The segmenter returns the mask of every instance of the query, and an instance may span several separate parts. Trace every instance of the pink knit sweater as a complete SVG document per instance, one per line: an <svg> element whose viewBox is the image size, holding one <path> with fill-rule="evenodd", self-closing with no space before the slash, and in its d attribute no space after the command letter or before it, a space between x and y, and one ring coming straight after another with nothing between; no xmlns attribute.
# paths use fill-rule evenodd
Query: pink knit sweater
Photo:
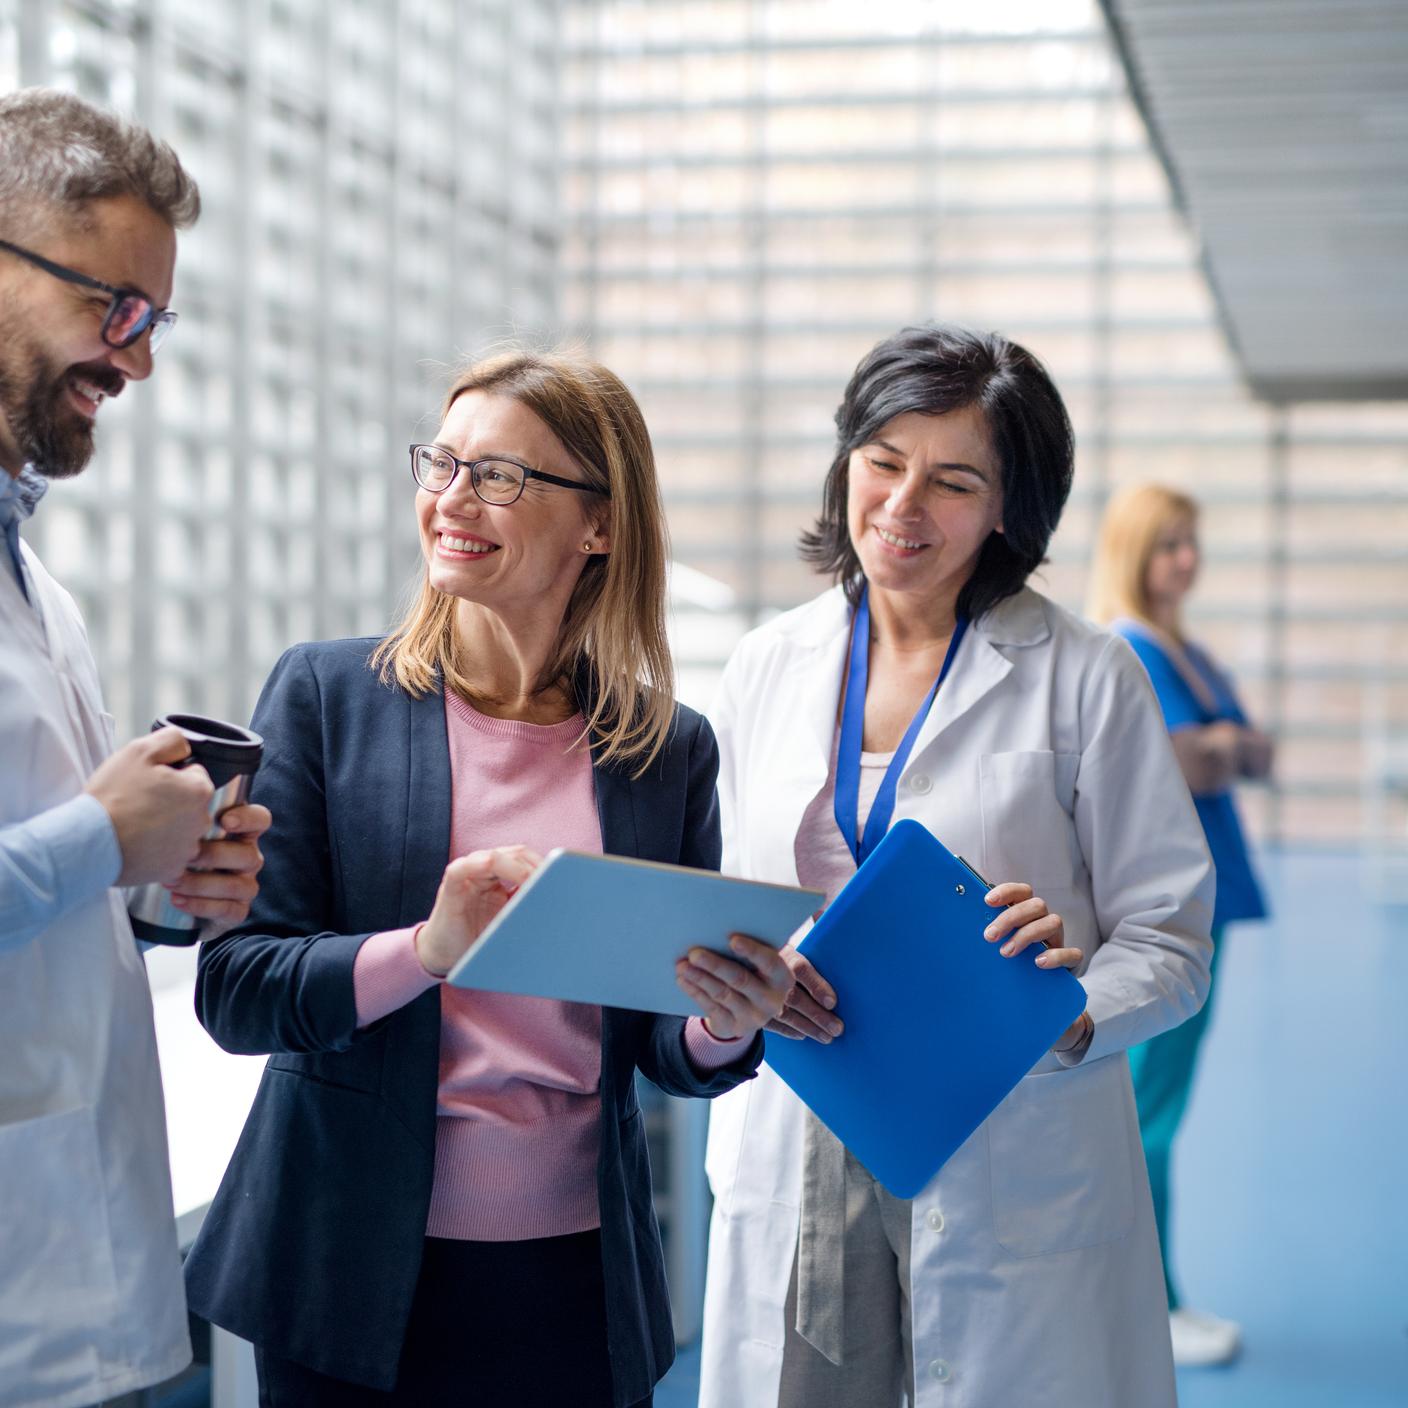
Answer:
<svg viewBox="0 0 1408 1408"><path fill-rule="evenodd" d="M597 1006L452 988L441 983L441 1028L435 1169L427 1235L468 1240L501 1241L563 1235L599 1226L596 1172L600 1117L601 1011ZM572 747L585 727L581 715L550 727L492 718L448 692L446 708L452 779L451 858L491 846L520 843L544 854L555 846L599 853L602 849L590 755L585 747ZM414 949L414 927L373 935L359 950L353 970L358 1025L363 1026L401 1007L440 981L422 967ZM718 1068L735 1058L739 1043L717 1041L696 1017L686 1024L685 1047L697 1070Z"/></svg>

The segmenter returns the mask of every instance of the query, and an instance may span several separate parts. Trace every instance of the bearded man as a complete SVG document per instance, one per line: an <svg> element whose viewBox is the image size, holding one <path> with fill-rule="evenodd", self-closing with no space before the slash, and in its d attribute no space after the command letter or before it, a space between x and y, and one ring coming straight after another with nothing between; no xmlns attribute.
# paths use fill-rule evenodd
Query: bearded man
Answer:
<svg viewBox="0 0 1408 1408"><path fill-rule="evenodd" d="M144 131L65 93L31 88L0 98L0 642L0 1405L9 1408L81 1408L167 1379L190 1361L150 993L119 887L166 882L178 907L200 920L231 925L246 916L262 860L256 840L271 820L264 807L233 808L220 818L229 839L206 841L211 781L200 766L172 768L191 751L177 729L160 730L117 750L78 608L18 535L52 480L77 475L93 454L95 421L104 402L150 374L153 355L177 318L170 309L177 231L199 214L199 192L171 149Z"/></svg>

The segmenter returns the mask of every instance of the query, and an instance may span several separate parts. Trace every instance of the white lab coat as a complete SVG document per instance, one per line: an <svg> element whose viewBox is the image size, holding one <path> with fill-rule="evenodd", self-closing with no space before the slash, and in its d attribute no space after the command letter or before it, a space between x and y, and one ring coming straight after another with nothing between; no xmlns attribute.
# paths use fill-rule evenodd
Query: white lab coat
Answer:
<svg viewBox="0 0 1408 1408"><path fill-rule="evenodd" d="M190 1360L150 991L119 891L104 891L26 942L0 935L0 1404L5 1408L78 1408L149 1385L179 1372ZM113 719L103 711L97 674L77 607L26 548L25 558L43 618L43 626L7 570L0 575L0 826L22 821L74 797L113 746Z"/></svg>
<svg viewBox="0 0 1408 1408"><path fill-rule="evenodd" d="M1065 920L1067 940L1087 953L1081 975L1096 1033L1083 1063L1069 1070L1047 1055L913 1202L911 1277L917 1408L1174 1408L1175 1390L1158 1245L1125 1051L1193 1015L1208 991L1213 875L1203 836L1146 676L1127 644L1086 624L1029 589L1021 591L972 625L899 780L894 819L913 816L992 881L1028 881ZM783 1307L798 1235L804 1107L766 1066L759 1077L713 1103L706 1163L715 1201L705 1308L701 1408L772 1408L777 1403L784 1330ZM796 884L793 843L804 809L825 782L848 643L849 611L839 588L749 634L730 661L712 720L720 743L725 872Z"/></svg>

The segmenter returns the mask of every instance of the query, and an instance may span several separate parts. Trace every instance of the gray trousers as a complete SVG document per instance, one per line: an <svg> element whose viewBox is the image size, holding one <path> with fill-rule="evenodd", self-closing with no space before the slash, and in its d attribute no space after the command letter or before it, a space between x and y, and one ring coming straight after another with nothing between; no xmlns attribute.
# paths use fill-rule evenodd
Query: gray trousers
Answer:
<svg viewBox="0 0 1408 1408"><path fill-rule="evenodd" d="M893 1197L847 1152L845 1156L845 1210L842 1240L844 1263L844 1325L842 1362L835 1365L797 1332L798 1260L795 1256L785 1306L786 1328L778 1408L895 1408L914 1401L913 1357L910 1294L911 1202ZM839 1268L823 1259L812 1264L813 1295L841 1295Z"/></svg>

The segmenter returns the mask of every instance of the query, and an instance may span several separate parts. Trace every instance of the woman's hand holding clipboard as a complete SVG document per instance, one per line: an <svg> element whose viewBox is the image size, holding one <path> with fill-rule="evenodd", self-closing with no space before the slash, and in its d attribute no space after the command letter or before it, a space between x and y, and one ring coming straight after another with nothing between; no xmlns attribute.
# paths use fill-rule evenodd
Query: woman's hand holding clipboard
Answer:
<svg viewBox="0 0 1408 1408"><path fill-rule="evenodd" d="M1083 959L1082 949L1061 946L1065 928L1060 916L1050 912L1044 900L1034 895L1031 885L1007 881L991 888L984 897L988 905L1003 909L982 934L992 944L1010 934L1000 951L1004 958L1014 957L1035 943L1042 943L1046 950L1035 958L1037 966L1076 969ZM795 984L782 1013L766 1026L768 1031L793 1040L812 1039L827 1045L844 1033L844 1022L834 1010L837 1000L835 989L805 956L792 946L781 952ZM1079 1017L1056 1044L1060 1048L1074 1043L1085 1023Z"/></svg>
<svg viewBox="0 0 1408 1408"><path fill-rule="evenodd" d="M1077 949L1045 947L1064 938L1063 925L1024 884L992 887L914 820L895 823L787 959L798 981L792 1000L768 1035L766 1062L895 1196L913 1197L1053 1045L1073 1044L1085 1030L1085 992L1068 970L1082 958ZM844 1040L827 1039L827 1027L843 1018ZM1036 944L1043 947L1033 963L1012 962Z"/></svg>

